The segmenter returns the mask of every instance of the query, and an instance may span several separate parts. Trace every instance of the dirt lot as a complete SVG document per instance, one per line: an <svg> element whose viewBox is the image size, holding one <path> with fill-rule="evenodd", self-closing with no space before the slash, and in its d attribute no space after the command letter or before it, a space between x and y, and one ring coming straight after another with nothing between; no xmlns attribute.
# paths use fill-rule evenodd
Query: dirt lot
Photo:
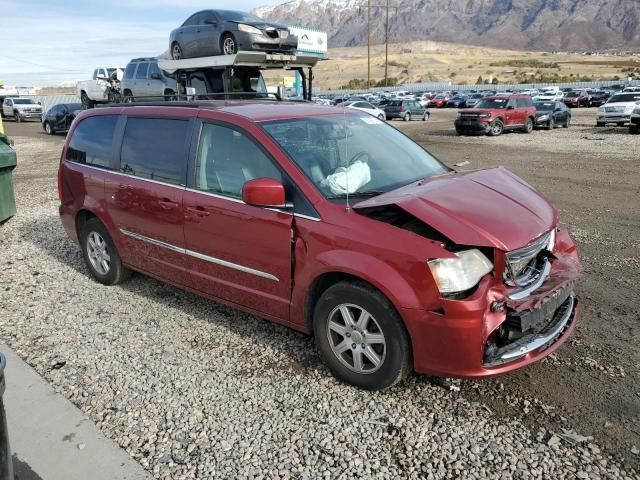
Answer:
<svg viewBox="0 0 640 480"><path fill-rule="evenodd" d="M310 340L257 319L239 320L242 315L146 279L135 278L132 283L105 292L88 279L76 247L67 240L55 219L56 185L55 172L64 136L47 137L36 123L4 123L7 134L15 138L20 163L15 175L19 215L0 228L0 246L11 255L0 267L9 274L0 280L0 297L13 317L0 320L0 335L57 388L81 408L111 437L161 479L154 452L137 446L136 439L145 437L149 420L142 414L128 412L122 399L137 383L119 383L118 373L103 372L89 360L92 354L99 365L108 353L123 362L131 360L131 374L141 373L138 382L149 376L139 358L150 348L160 356L205 364L212 373L219 367L208 357L216 347L205 334L223 325L232 339L239 334L246 350L260 345L276 354L268 369L281 383L274 395L283 410L292 391L297 401L323 409L323 396L304 398L316 383L329 392L338 392L355 403L379 400L399 409L444 403L448 418L432 419L434 427L484 410L499 424L532 432L526 445L545 450L552 442L552 433L570 430L593 438L587 447L567 453L566 462L586 462L602 453L605 469L619 463L635 479L640 468L640 336L637 329L640 311L640 138L621 128L595 128L594 109L575 110L572 128L526 134L511 133L498 137L457 137L452 127L455 111L434 111L430 122L393 123L451 166L468 161L460 170L504 165L542 191L559 208L561 222L570 229L580 246L586 272L576 288L582 305L582 320L572 341L548 359L525 370L495 380L455 382L461 389L455 408L449 409L449 384L427 378L413 379L385 395L371 396L327 380L328 373L309 352ZM163 368L173 369L168 381L179 394L193 382L190 371L170 362L152 365L160 383ZM115 299L110 310L82 308L83 291L66 298L76 285L97 290L86 293L98 301L112 294ZM189 339L179 352L164 350L159 340L163 327L177 338L186 335ZM260 394L272 395L261 382L275 383L270 377L252 377L245 369L229 373L255 383ZM65 368L52 368L69 349L86 360L81 368L69 357ZM141 337L135 349L112 351L104 342L122 346L132 336ZM68 281L52 289L48 265ZM112 328L92 326L114 316L123 321ZM284 423L299 411L268 412ZM189 460L174 456L170 468L188 468ZM158 308L158 313L131 315L130 308ZM52 339L46 337L51 326L42 316L59 326L59 335ZM421 411L410 411L397 423L412 422ZM319 463L330 448L320 440ZM33 253L40 252L45 263L38 269ZM192 320L205 315L214 318L205 325ZM541 469L547 479L565 476ZM361 470L340 470L346 474L367 474ZM135 418L135 436L127 430ZM224 425L233 421L218 412ZM69 329L77 319L78 334ZM101 377L97 383L90 378L92 372ZM192 475L207 476L197 467ZM472 436L473 424L463 431ZM501 472L499 462L490 473ZM154 405L163 419L167 413ZM589 471L592 478L599 478L597 471ZM304 437L299 428L292 436ZM461 426L450 424L451 432Z"/></svg>
<svg viewBox="0 0 640 480"><path fill-rule="evenodd" d="M624 457L637 466L639 457L628 454L633 445L640 443L640 357L638 325L640 316L640 136L629 135L626 128L595 128L595 109L574 110L573 124L569 130L537 131L530 135L511 133L498 138L457 137L451 127L455 114L452 110L436 111L432 116L433 122L426 127L420 122L398 123L399 127L451 166L457 162L470 161L463 169L504 165L543 192L559 210L561 222L568 227L579 244L586 272L576 289L582 304L582 322L570 346L561 350L552 360L543 362L529 369L490 382L465 382L463 390L470 398L476 398L509 415L522 415L524 400L538 400L556 407L549 413L536 409L522 418L531 423L569 425L586 435L593 435L605 448Z"/></svg>

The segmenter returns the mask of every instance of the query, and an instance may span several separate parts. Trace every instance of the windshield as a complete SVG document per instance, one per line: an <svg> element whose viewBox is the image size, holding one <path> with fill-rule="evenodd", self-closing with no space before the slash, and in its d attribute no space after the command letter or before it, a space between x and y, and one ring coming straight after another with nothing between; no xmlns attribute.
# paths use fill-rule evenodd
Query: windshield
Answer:
<svg viewBox="0 0 640 480"><path fill-rule="evenodd" d="M581 94L578 92L570 92L566 94L565 97L570 98L575 97L579 97Z"/></svg>
<svg viewBox="0 0 640 480"><path fill-rule="evenodd" d="M626 94L617 94L613 96L609 99L607 103L628 103L633 102L640 101L640 93L628 93Z"/></svg>
<svg viewBox="0 0 640 480"><path fill-rule="evenodd" d="M444 99L448 98L447 94L437 94L435 98L438 99Z"/></svg>
<svg viewBox="0 0 640 480"><path fill-rule="evenodd" d="M35 104L35 102L31 99L13 99L13 103L16 104Z"/></svg>
<svg viewBox="0 0 640 480"><path fill-rule="evenodd" d="M554 102L543 102L539 103L535 103L535 107L537 111L550 111L554 110L555 104Z"/></svg>
<svg viewBox="0 0 640 480"><path fill-rule="evenodd" d="M262 24L266 22L262 19L244 12L237 11L221 10L216 11L222 19L237 22L257 23Z"/></svg>
<svg viewBox="0 0 640 480"><path fill-rule="evenodd" d="M420 179L445 173L450 170L407 137L386 123L368 115L356 114L341 114L292 119L262 123L262 127L287 153L323 194L329 198L345 197L347 193L357 196L373 195L386 192Z"/></svg>
<svg viewBox="0 0 640 480"><path fill-rule="evenodd" d="M475 108L481 108L496 109L505 108L507 104L508 100L507 98L486 98L481 100L477 103Z"/></svg>

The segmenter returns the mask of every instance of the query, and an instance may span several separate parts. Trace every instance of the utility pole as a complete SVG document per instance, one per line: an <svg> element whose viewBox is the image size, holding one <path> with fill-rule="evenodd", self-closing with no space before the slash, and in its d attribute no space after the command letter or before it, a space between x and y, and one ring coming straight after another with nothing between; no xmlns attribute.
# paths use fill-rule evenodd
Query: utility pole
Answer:
<svg viewBox="0 0 640 480"><path fill-rule="evenodd" d="M370 57L371 55L371 30L370 26L371 18L371 4L370 0L367 0L367 32L368 40L367 71L367 89L369 89L371 85Z"/></svg>
<svg viewBox="0 0 640 480"><path fill-rule="evenodd" d="M371 5L371 0L367 0L367 40L368 38L367 47L367 88L369 88L371 84L370 60L371 54L371 8L382 8L386 9L385 32L385 86L387 86L388 80L388 48L389 14L389 9L398 9L398 7L390 7L390 0L386 0L386 5Z"/></svg>
<svg viewBox="0 0 640 480"><path fill-rule="evenodd" d="M389 0L386 0L386 11L385 34L385 87L389 86L388 85L388 42L389 22Z"/></svg>

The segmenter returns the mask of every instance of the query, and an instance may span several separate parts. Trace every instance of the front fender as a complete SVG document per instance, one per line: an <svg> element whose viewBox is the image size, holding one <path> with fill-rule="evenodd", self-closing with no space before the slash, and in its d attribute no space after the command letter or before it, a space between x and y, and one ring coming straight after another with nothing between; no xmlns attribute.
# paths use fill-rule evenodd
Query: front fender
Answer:
<svg viewBox="0 0 640 480"><path fill-rule="evenodd" d="M345 273L362 279L381 291L397 308L422 308L422 303L418 295L398 271L390 265L375 257L362 253L344 250L334 250L321 253L316 259L322 266L320 270L316 271L316 276L311 280L310 284L316 279L325 273L336 272ZM428 268L425 263L425 276L428 276Z"/></svg>

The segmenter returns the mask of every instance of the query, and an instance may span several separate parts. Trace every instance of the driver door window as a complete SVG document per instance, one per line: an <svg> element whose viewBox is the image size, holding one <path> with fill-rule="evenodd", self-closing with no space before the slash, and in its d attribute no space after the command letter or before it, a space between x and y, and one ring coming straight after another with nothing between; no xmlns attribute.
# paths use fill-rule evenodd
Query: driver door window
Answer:
<svg viewBox="0 0 640 480"><path fill-rule="evenodd" d="M256 144L245 134L237 130L220 125L210 124L203 124L201 137L195 169L195 188L202 191L218 194L238 199L242 198L242 188L245 182L257 178L272 178L282 182L282 175L278 169Z"/></svg>

